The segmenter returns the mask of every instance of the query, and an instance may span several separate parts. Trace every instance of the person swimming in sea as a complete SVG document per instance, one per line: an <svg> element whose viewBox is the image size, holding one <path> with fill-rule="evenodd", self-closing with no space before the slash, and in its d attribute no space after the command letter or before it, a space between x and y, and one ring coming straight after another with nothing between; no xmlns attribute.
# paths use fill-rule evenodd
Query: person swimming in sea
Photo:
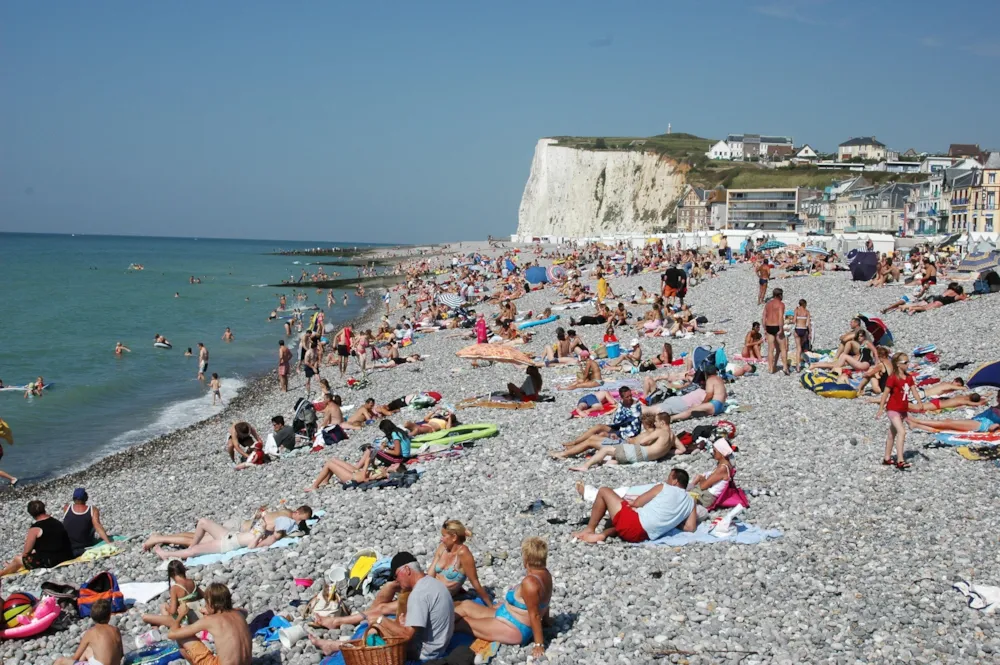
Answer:
<svg viewBox="0 0 1000 665"><path fill-rule="evenodd" d="M343 296L343 306L346 307L348 303L348 294L346 291Z"/></svg>
<svg viewBox="0 0 1000 665"><path fill-rule="evenodd" d="M116 344L115 350L114 352L116 356L122 356L123 352L132 352L129 348L119 341ZM0 382L0 387L2 387L2 382Z"/></svg>
<svg viewBox="0 0 1000 665"><path fill-rule="evenodd" d="M36 381L29 383L26 387L24 395L25 398L32 396L42 397L45 386L44 380L42 376L38 376Z"/></svg>
<svg viewBox="0 0 1000 665"><path fill-rule="evenodd" d="M227 327L221 339L226 342L231 342L235 339L229 327Z"/></svg>
<svg viewBox="0 0 1000 665"><path fill-rule="evenodd" d="M163 336L158 333L154 334L154 344L163 344L169 346L171 346L170 342Z"/></svg>
<svg viewBox="0 0 1000 665"><path fill-rule="evenodd" d="M190 347L185 351L184 356L192 356L193 354L193 352L191 348Z"/></svg>

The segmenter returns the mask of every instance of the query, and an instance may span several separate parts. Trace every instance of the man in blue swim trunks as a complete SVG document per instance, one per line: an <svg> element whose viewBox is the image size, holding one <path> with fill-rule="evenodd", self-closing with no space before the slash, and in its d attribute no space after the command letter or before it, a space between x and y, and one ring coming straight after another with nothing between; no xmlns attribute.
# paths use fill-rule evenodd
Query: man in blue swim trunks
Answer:
<svg viewBox="0 0 1000 665"><path fill-rule="evenodd" d="M1000 393L997 394L997 404L978 414L971 419L941 420L923 420L908 418L907 422L911 428L935 433L942 432L975 432L982 433L991 432L995 433L1000 432Z"/></svg>
<svg viewBox="0 0 1000 665"><path fill-rule="evenodd" d="M726 409L727 393L725 383L718 375L718 368L713 364L707 364L704 370L705 378L705 393L702 403L674 416L672 422L682 421L697 416L713 416L723 414Z"/></svg>

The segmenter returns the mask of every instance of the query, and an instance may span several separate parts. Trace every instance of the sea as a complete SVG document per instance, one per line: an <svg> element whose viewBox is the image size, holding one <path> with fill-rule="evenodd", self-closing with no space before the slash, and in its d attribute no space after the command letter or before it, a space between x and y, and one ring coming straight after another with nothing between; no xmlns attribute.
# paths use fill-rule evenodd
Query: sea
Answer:
<svg viewBox="0 0 1000 665"><path fill-rule="evenodd" d="M0 378L5 386L24 385L41 376L50 387L42 396L25 398L21 390L0 390L0 416L13 432L14 446L0 440L5 449L0 468L28 484L81 469L110 454L208 418L218 412L204 382L197 380L197 344L202 341L210 352L209 373L219 373L224 400L232 399L250 380L276 366L278 340L284 339L283 320L268 320L283 292L290 306L317 305L325 308L328 323L357 317L367 304L352 292L336 291L336 306L326 311L326 295L307 285L277 289L265 286L299 278L303 269L316 272L310 261L332 261L328 258L273 254L277 251L337 246L337 243L77 235L0 234ZM356 268L324 266L325 272L340 271L345 278L357 275ZM168 338L173 349L153 348L156 333ZM113 351L119 340L132 351L117 358ZM234 342L221 341L227 326L233 331ZM305 302L295 300L295 292L309 294Z"/></svg>

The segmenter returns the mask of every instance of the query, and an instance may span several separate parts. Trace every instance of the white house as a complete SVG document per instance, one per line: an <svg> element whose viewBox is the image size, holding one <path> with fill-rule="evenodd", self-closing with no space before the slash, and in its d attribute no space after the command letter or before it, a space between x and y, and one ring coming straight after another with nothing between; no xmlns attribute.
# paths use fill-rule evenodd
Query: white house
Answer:
<svg viewBox="0 0 1000 665"><path fill-rule="evenodd" d="M795 159L814 160L819 156L817 154L808 144L804 144L795 154Z"/></svg>
<svg viewBox="0 0 1000 665"><path fill-rule="evenodd" d="M951 157L933 156L927 156L920 164L919 171L922 173L935 173L944 169L950 168L953 161Z"/></svg>
<svg viewBox="0 0 1000 665"><path fill-rule="evenodd" d="M706 154L709 158L719 160L731 160L733 157L732 150L729 144L725 140L720 140L715 144L714 144Z"/></svg>

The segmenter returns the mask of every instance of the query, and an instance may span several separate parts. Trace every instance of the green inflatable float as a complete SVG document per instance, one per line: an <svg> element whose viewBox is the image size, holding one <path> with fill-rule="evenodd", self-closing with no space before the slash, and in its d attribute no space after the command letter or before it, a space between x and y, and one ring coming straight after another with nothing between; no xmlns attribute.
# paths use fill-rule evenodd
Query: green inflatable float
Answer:
<svg viewBox="0 0 1000 665"><path fill-rule="evenodd" d="M430 444L441 445L450 445L495 436L498 432L498 427L494 424L484 423L460 425L449 429L416 436L411 441L413 448L420 448Z"/></svg>

